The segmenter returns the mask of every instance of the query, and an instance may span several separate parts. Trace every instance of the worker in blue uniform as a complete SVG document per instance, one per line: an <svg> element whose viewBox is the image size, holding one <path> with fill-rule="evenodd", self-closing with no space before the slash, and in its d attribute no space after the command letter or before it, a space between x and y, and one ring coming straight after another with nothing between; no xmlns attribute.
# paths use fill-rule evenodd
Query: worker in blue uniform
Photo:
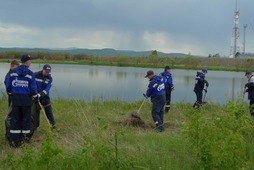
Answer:
<svg viewBox="0 0 254 170"><path fill-rule="evenodd" d="M151 97L152 107L152 117L156 126L157 130L160 132L164 131L164 107L166 98L165 97L165 87L163 77L155 75L153 71L152 70L148 70L147 73L145 77L146 77L150 80L146 94L147 97Z"/></svg>
<svg viewBox="0 0 254 170"><path fill-rule="evenodd" d="M8 95L8 111L6 115L5 120L6 133L5 135L7 140L9 140L10 136L10 132L11 118L12 107L11 100L11 95ZM10 64L10 68L5 77L4 83L6 86L6 81L8 77L9 77L11 73L13 73L18 66L19 66L19 62L17 60L13 60Z"/></svg>
<svg viewBox="0 0 254 170"><path fill-rule="evenodd" d="M165 111L166 113L169 112L170 108L171 100L171 93L174 89L173 80L171 72L171 67L169 66L165 66L164 72L160 73L160 77L161 75L164 79L165 88L166 96L166 100Z"/></svg>
<svg viewBox="0 0 254 170"><path fill-rule="evenodd" d="M203 91L207 92L207 89L209 85L208 81L205 78L205 77L208 72L209 71L205 68L203 68L201 72L197 72L197 74L195 80L195 84L194 91L196 95L196 101L193 106L195 108L200 108L198 107L202 106L202 101Z"/></svg>
<svg viewBox="0 0 254 170"><path fill-rule="evenodd" d="M31 60L30 56L26 54L27 55L22 55L21 60L22 64L15 69L6 80L6 89L8 94L11 95L12 111L12 116L10 130L10 146L15 148L19 146L21 143L30 141L30 136L29 138L30 130L31 118L32 96L35 100L39 100L38 99L36 84L35 79L33 73L29 68L31 64Z"/></svg>
<svg viewBox="0 0 254 170"><path fill-rule="evenodd" d="M32 132L30 133L32 133L39 127L40 123L40 110L43 109L44 109L47 119L48 119L51 126L51 128L55 128L55 124L56 124L52 109L49 93L51 88L53 79L51 75L51 67L49 64L45 64L42 70L34 73L35 78L36 82L37 89L39 96L39 100L41 104L40 106L36 101L35 101L32 108L32 129L31 127ZM40 107L42 106L43 108Z"/></svg>

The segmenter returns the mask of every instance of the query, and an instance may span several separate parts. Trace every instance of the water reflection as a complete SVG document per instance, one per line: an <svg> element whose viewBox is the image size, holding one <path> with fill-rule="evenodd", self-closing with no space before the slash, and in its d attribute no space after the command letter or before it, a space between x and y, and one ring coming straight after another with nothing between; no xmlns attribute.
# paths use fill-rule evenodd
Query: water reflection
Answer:
<svg viewBox="0 0 254 170"><path fill-rule="evenodd" d="M144 77L148 68L119 67L97 66L73 65L68 65L52 64L52 68L53 84L50 97L55 98L81 99L92 100L115 100L130 101L143 99L143 93L146 91L149 80ZM237 99L237 97L242 95L242 91L245 83L247 82L247 78L245 78L244 73L239 72L213 71L209 71L206 77L210 84L207 95L207 100L210 101L220 103L225 103L227 99L226 96L233 100ZM195 98L195 95L193 91L194 85L194 80L197 70L182 70L173 69L172 72L175 89L172 94L172 102L194 102ZM1 73L0 77L3 83L4 77L9 68L9 64L5 63L0 63L0 69ZM31 69L33 71L39 71L43 66L43 64L32 64ZM163 71L163 69L152 69L157 74ZM1 86L2 90L5 91L4 87Z"/></svg>
<svg viewBox="0 0 254 170"><path fill-rule="evenodd" d="M116 72L116 75L118 80L125 79L127 78L127 73L125 72L120 71L122 72Z"/></svg>

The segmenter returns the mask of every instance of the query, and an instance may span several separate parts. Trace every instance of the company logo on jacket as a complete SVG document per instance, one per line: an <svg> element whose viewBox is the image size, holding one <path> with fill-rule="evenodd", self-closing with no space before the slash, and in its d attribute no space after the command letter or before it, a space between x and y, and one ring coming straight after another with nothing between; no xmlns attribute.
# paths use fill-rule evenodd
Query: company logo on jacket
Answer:
<svg viewBox="0 0 254 170"><path fill-rule="evenodd" d="M12 86L15 87L21 87L24 88L22 87L28 88L29 82L24 80L18 80L16 77L16 79L12 81Z"/></svg>
<svg viewBox="0 0 254 170"><path fill-rule="evenodd" d="M164 83L163 82L162 84L160 84L157 88L158 91L160 91L166 88L165 87Z"/></svg>

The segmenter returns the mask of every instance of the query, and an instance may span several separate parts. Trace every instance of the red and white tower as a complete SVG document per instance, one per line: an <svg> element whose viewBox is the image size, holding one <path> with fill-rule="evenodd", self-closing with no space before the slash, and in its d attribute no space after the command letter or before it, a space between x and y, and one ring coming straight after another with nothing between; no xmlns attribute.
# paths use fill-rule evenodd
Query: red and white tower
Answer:
<svg viewBox="0 0 254 170"><path fill-rule="evenodd" d="M230 52L230 56L228 57L233 58L237 57L236 56L236 53L239 52L240 49L238 45L239 35L240 37L239 30L239 17L240 13L238 9L237 8L237 0L236 2L236 9L234 13L234 23L232 35L231 46Z"/></svg>

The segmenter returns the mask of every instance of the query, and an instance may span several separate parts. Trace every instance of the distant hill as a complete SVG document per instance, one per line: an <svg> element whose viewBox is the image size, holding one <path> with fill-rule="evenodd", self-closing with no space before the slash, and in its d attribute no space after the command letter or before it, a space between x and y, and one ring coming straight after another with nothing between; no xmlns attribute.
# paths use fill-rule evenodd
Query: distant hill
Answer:
<svg viewBox="0 0 254 170"><path fill-rule="evenodd" d="M44 52L63 52L73 54L83 54L101 56L120 56L118 55L125 56L147 56L151 55L152 51L141 51L123 50L117 50L109 48L99 49L89 49L71 48L56 49L38 48L1 48L0 46L0 52L7 52L11 51L24 52L28 53L31 52L39 52L37 51ZM187 54L181 53L167 53L159 52L158 50L158 55L162 57L185 57L186 55Z"/></svg>

